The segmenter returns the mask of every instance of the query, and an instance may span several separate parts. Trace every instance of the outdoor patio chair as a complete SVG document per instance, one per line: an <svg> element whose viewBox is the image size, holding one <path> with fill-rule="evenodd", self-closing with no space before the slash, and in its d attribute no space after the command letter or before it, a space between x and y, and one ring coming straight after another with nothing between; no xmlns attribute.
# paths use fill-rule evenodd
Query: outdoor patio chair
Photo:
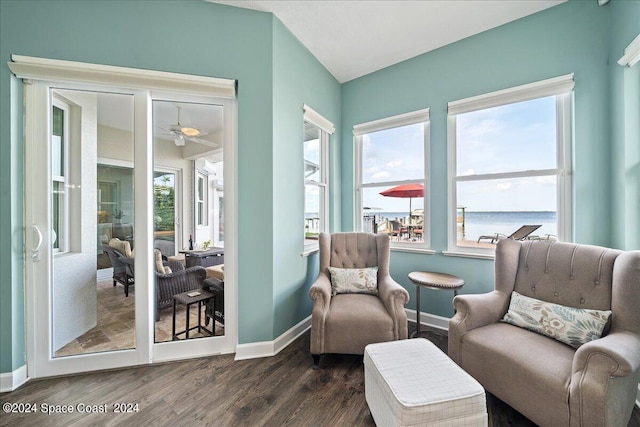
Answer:
<svg viewBox="0 0 640 427"><path fill-rule="evenodd" d="M155 320L160 321L160 309L173 306L173 296L185 292L202 289L206 276L206 271L204 267L200 266L196 266L185 268L179 261L169 261L164 263L172 271L167 273L155 272L156 296L156 301Z"/></svg>
<svg viewBox="0 0 640 427"><path fill-rule="evenodd" d="M124 260L129 259L122 252L107 244L103 244L102 247L103 251L107 254L113 268L113 274L112 278L114 288L118 282L123 285L125 290L125 296L128 297L129 290L129 286L134 285L134 278L127 266L126 262ZM128 242L125 242L128 246Z"/></svg>
<svg viewBox="0 0 640 427"><path fill-rule="evenodd" d="M407 228L402 225L399 221L394 220L390 220L389 222L392 228L391 228L390 232L391 236L397 237L399 241L401 239L403 235L407 233Z"/></svg>
<svg viewBox="0 0 640 427"><path fill-rule="evenodd" d="M497 233L493 235L483 235L478 238L477 242L479 243L483 240L490 240L490 243L495 243L499 240L503 238L508 238L514 240L524 240L534 231L541 227L541 225L524 225L508 236L501 233Z"/></svg>
<svg viewBox="0 0 640 427"><path fill-rule="evenodd" d="M205 325L208 325L210 319L214 319L214 328L211 330L215 330L215 321L223 325L224 325L224 280L210 275L203 283L202 288L214 294L215 298L211 299L206 302L205 315ZM213 267L208 267L208 269Z"/></svg>

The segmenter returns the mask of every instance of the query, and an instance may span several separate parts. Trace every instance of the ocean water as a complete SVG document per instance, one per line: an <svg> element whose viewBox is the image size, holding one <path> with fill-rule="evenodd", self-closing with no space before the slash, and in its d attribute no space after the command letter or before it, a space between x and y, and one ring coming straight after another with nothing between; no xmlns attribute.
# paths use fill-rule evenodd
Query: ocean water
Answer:
<svg viewBox="0 0 640 427"><path fill-rule="evenodd" d="M500 233L508 236L523 225L542 225L532 235L545 236L549 234L557 236L557 217L556 212L544 211L519 211L469 212L465 212L464 231L464 239L467 240L477 241L478 237L482 235L492 235L496 233ZM395 219L406 218L408 212L378 212L378 218ZM459 210L458 233L458 238L462 240L461 214Z"/></svg>
<svg viewBox="0 0 640 427"><path fill-rule="evenodd" d="M508 236L523 225L541 225L541 227L532 233L532 235L543 236L549 234L557 236L557 217L556 212L535 212L465 212L464 240L470 240L477 241L478 237L482 235L492 235L496 233L500 233ZM461 229L459 221L458 233L461 238Z"/></svg>

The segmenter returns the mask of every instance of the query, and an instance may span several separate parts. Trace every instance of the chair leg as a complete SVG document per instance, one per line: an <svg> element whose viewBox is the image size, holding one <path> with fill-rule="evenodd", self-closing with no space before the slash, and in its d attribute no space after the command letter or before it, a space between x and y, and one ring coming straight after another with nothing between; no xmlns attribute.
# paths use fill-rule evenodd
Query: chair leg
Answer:
<svg viewBox="0 0 640 427"><path fill-rule="evenodd" d="M312 354L313 362L313 370L317 370L319 367L320 355Z"/></svg>
<svg viewBox="0 0 640 427"><path fill-rule="evenodd" d="M125 289L125 297L128 297L129 289L129 284L127 283L124 285Z"/></svg>
<svg viewBox="0 0 640 427"><path fill-rule="evenodd" d="M113 287L117 286L116 285L116 281L114 278L113 283Z"/></svg>

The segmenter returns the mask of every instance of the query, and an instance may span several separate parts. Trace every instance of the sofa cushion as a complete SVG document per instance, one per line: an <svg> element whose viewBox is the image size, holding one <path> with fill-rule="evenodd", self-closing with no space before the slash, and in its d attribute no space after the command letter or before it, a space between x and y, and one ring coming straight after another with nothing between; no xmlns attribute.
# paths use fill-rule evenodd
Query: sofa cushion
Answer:
<svg viewBox="0 0 640 427"><path fill-rule="evenodd" d="M582 308L570 307L539 300L522 295L514 291L511 296L509 308L502 321L513 325L518 326L549 337L577 348L587 342L600 338L612 312L608 310L595 310Z"/></svg>
<svg viewBox="0 0 640 427"><path fill-rule="evenodd" d="M168 274L172 273L172 269L168 266L165 266L163 262L162 255L161 251L157 249L154 249L156 271L161 274Z"/></svg>
<svg viewBox="0 0 640 427"><path fill-rule="evenodd" d="M356 268L346 268L328 267L331 277L332 295L349 293L378 295L377 282L377 277L378 267Z"/></svg>
<svg viewBox="0 0 640 427"><path fill-rule="evenodd" d="M376 296L365 294L339 294L331 298L329 309L325 324L325 353L364 354L364 349L367 344L375 342L394 341L394 323L393 319L386 309L382 301Z"/></svg>
<svg viewBox="0 0 640 427"><path fill-rule="evenodd" d="M461 354L459 364L489 391L514 408L529 408L527 417L539 425L570 425L569 409L567 405L558 405L558 402L568 402L573 359L577 350L558 341L516 326L499 322L469 331L462 339L461 345L464 350Z"/></svg>

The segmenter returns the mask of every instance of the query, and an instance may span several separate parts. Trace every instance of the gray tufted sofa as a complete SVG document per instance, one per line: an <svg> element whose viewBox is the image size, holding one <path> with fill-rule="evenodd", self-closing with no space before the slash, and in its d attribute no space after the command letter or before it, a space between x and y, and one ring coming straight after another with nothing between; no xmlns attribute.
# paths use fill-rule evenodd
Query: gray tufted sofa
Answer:
<svg viewBox="0 0 640 427"><path fill-rule="evenodd" d="M487 294L458 296L453 300L457 312L449 324L449 355L489 391L541 426L626 426L632 411L640 377L640 251L626 252L594 246L538 241L521 242L505 239L497 244L495 263L495 290ZM548 337L499 321L508 310L512 290L532 298L568 306L612 311L610 331L576 349Z"/></svg>
<svg viewBox="0 0 640 427"><path fill-rule="evenodd" d="M407 339L407 318L403 307L409 300L409 293L389 276L389 259L390 255L389 236L352 232L331 234L321 233L319 237L320 261L320 270L319 275L311 287L309 294L313 302L310 350L314 361L314 370L318 367L320 355L327 353L364 354L364 347L368 344L403 339ZM378 266L378 295L352 294L338 294L333 297L328 266L343 268L361 268Z"/></svg>

